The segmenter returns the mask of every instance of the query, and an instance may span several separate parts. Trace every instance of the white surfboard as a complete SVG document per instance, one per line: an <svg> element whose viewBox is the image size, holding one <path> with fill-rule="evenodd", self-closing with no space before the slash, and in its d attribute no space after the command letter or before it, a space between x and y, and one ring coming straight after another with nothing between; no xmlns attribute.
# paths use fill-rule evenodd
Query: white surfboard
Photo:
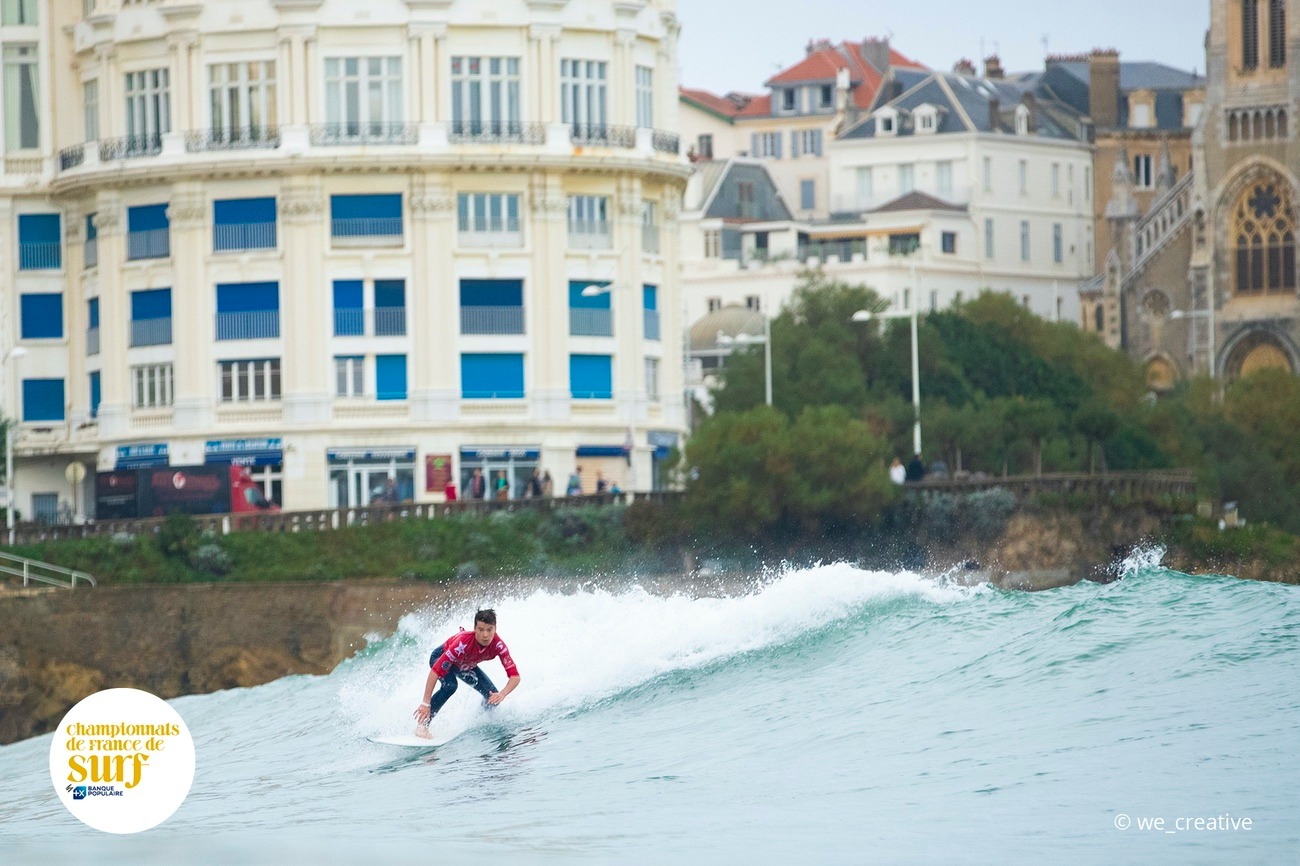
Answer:
<svg viewBox="0 0 1300 866"><path fill-rule="evenodd" d="M425 738L412 735L397 735L393 736L372 736L367 738L371 743L417 749L424 749L435 748L445 744L450 741L450 737L441 737Z"/></svg>

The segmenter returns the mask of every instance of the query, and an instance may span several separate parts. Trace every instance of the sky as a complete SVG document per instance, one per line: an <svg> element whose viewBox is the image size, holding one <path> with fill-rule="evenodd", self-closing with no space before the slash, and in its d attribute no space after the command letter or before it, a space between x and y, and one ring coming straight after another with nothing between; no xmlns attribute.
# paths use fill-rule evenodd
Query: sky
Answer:
<svg viewBox="0 0 1300 866"><path fill-rule="evenodd" d="M872 0L676 0L682 29L679 53L681 85L723 93L728 91L759 92L766 78L801 59L810 38L859 41L868 36L889 36L894 49L932 68L949 70L960 57L975 59L997 52L1008 73L1041 69L1045 54L1078 54L1097 48L1117 48L1123 60L1155 61L1204 74L1204 37L1209 21L1209 0L1089 0L1081 3L1064 0L914 0L910 3Z"/></svg>

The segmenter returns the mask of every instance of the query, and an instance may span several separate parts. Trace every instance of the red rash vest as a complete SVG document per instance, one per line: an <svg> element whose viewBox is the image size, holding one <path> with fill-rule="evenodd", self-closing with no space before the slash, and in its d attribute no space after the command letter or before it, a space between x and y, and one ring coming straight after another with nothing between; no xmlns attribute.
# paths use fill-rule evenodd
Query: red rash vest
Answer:
<svg viewBox="0 0 1300 866"><path fill-rule="evenodd" d="M446 641L443 646L443 652L435 662L433 669L439 679L445 677L454 667L464 671L470 670L484 662L498 657L509 678L519 676L518 671L505 643L498 634L486 647L479 645L473 631L462 631Z"/></svg>

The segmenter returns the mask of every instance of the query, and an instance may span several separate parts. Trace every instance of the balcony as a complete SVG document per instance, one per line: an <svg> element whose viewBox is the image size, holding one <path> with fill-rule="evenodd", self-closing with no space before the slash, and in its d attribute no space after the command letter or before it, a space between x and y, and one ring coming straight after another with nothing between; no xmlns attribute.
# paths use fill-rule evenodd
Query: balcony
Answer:
<svg viewBox="0 0 1300 866"><path fill-rule="evenodd" d="M657 341L661 339L660 332L660 315L658 310L643 310L644 324L644 339Z"/></svg>
<svg viewBox="0 0 1300 866"><path fill-rule="evenodd" d="M212 151L224 151L250 149L270 149L279 148L281 141L278 127L249 127L237 129L216 128L207 130L194 130L187 133L185 144L187 152L193 153Z"/></svg>
<svg viewBox="0 0 1300 866"><path fill-rule="evenodd" d="M652 136L652 147L657 152L678 155L680 152L680 137L676 134L654 129Z"/></svg>
<svg viewBox="0 0 1300 866"><path fill-rule="evenodd" d="M155 229L127 232L127 238L128 260L140 260L166 258L170 258L170 232L168 228Z"/></svg>
<svg viewBox="0 0 1300 866"><path fill-rule="evenodd" d="M460 310L461 327L460 334L465 335L523 335L525 331L525 319L523 306L484 306L462 306Z"/></svg>
<svg viewBox="0 0 1300 866"><path fill-rule="evenodd" d="M131 320L130 347L136 347L163 345L168 345L172 343L172 320L171 316Z"/></svg>
<svg viewBox="0 0 1300 866"><path fill-rule="evenodd" d="M418 140L418 124L401 122L341 122L343 123L313 124L310 130L310 143L315 146L348 146L382 144L387 145L415 145Z"/></svg>
<svg viewBox="0 0 1300 866"><path fill-rule="evenodd" d="M84 244L83 252L84 260L84 266L87 270L98 266L98 251L97 238L87 238Z"/></svg>
<svg viewBox="0 0 1300 866"><path fill-rule="evenodd" d="M100 329L96 326L87 329L86 336L87 356L94 356L100 354Z"/></svg>
<svg viewBox="0 0 1300 866"><path fill-rule="evenodd" d="M636 131L633 127L598 124L571 124L571 143L576 146L597 146L627 148L634 148L636 144Z"/></svg>
<svg viewBox="0 0 1300 866"><path fill-rule="evenodd" d="M612 238L611 225L608 220L578 220L570 219L568 223L569 245L571 249L610 249L612 245Z"/></svg>
<svg viewBox="0 0 1300 866"><path fill-rule="evenodd" d="M226 340L271 339L280 337L279 318L279 310L265 310L248 312L216 313L216 340Z"/></svg>
<svg viewBox="0 0 1300 866"><path fill-rule="evenodd" d="M369 335L377 337L396 336L405 336L407 332L406 311L404 307L378 307L371 309L351 308L334 308L334 337L360 337ZM368 318L370 322L370 329L366 328Z"/></svg>
<svg viewBox="0 0 1300 866"><path fill-rule="evenodd" d="M213 226L213 252L243 251L265 249L275 249L277 245L277 224L273 222L258 222L254 223L241 223L221 224Z"/></svg>
<svg viewBox="0 0 1300 866"><path fill-rule="evenodd" d="M612 313L611 309L598 309L570 308L570 336L585 336L608 337L613 336Z"/></svg>
<svg viewBox="0 0 1300 866"><path fill-rule="evenodd" d="M59 163L61 171L65 171L83 164L85 157L85 144L79 144L59 151Z"/></svg>
<svg viewBox="0 0 1300 866"><path fill-rule="evenodd" d="M404 307L377 307L373 310L374 322L374 335L378 337L387 336L406 336L406 312Z"/></svg>
<svg viewBox="0 0 1300 866"><path fill-rule="evenodd" d="M19 242L19 270L57 270L62 267L61 256L61 244L57 242Z"/></svg>
<svg viewBox="0 0 1300 866"><path fill-rule="evenodd" d="M157 133L142 135L135 135L103 140L99 145L100 160L105 162L109 161L157 155L162 152L162 135Z"/></svg>
<svg viewBox="0 0 1300 866"><path fill-rule="evenodd" d="M352 240L381 239L388 241L400 241L403 236L403 221L401 217L379 217L371 218L331 219L331 232L334 239Z"/></svg>
<svg viewBox="0 0 1300 866"><path fill-rule="evenodd" d="M642 251L649 254L658 255L660 252L660 228L656 225L642 225Z"/></svg>
<svg viewBox="0 0 1300 866"><path fill-rule="evenodd" d="M448 138L451 143L479 143L486 144L499 143L541 145L545 143L546 131L546 124L511 122L502 123L465 121L453 121Z"/></svg>
<svg viewBox="0 0 1300 866"><path fill-rule="evenodd" d="M830 257L835 257L841 262L850 262L856 254L866 258L867 252L866 239L852 239L820 242L812 242L799 245L797 253L797 257L800 262L806 262L811 258L815 258L822 262L826 262Z"/></svg>
<svg viewBox="0 0 1300 866"><path fill-rule="evenodd" d="M458 227L459 231L458 237L459 245L463 247L484 248L516 248L524 246L520 220L516 217L496 221L485 227L475 227L472 220L460 220Z"/></svg>

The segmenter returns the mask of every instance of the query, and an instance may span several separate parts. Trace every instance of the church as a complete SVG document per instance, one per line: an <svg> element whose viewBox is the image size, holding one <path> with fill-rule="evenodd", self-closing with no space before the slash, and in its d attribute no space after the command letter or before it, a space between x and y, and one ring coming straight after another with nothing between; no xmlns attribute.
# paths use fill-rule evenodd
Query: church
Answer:
<svg viewBox="0 0 1300 866"><path fill-rule="evenodd" d="M1155 181L1156 195L1144 212L1139 210L1131 164L1121 152L1113 165L1113 190L1104 212L1110 247L1101 275L1081 288L1081 324L1144 364L1148 383L1154 391L1165 391L1189 376L1206 374L1231 380L1264 367L1300 372L1300 312L1296 260L1297 224L1300 220L1300 144L1296 129L1300 98L1300 13L1298 0L1211 0L1211 21L1206 43L1206 101L1191 141L1191 170L1178 179L1163 158Z"/></svg>

